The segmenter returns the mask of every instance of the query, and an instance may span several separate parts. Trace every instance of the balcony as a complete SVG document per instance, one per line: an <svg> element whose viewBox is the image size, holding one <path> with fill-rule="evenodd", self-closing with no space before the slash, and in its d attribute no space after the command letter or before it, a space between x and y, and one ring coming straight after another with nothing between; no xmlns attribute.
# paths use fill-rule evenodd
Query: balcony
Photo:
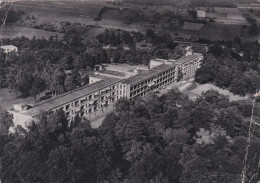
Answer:
<svg viewBox="0 0 260 183"><path fill-rule="evenodd" d="M79 102L82 104L83 104L88 100L84 99Z"/></svg>
<svg viewBox="0 0 260 183"><path fill-rule="evenodd" d="M94 105L94 103L90 103L88 107L93 107Z"/></svg>
<svg viewBox="0 0 260 183"><path fill-rule="evenodd" d="M100 95L101 94L96 94L95 93L94 98L98 98Z"/></svg>

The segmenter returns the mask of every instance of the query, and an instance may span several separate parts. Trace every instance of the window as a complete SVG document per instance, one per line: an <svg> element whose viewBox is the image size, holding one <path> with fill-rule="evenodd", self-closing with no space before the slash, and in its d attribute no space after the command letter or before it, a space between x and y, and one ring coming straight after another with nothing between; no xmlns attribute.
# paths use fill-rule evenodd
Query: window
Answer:
<svg viewBox="0 0 260 183"><path fill-rule="evenodd" d="M70 109L70 104L69 104L67 105L66 106L66 111Z"/></svg>
<svg viewBox="0 0 260 183"><path fill-rule="evenodd" d="M79 101L75 101L75 106L77 107L79 105Z"/></svg>
<svg viewBox="0 0 260 183"><path fill-rule="evenodd" d="M87 99L82 99L81 102L81 104L84 104L86 100Z"/></svg>
<svg viewBox="0 0 260 183"><path fill-rule="evenodd" d="M81 113L81 117L85 115L84 111L82 112Z"/></svg>

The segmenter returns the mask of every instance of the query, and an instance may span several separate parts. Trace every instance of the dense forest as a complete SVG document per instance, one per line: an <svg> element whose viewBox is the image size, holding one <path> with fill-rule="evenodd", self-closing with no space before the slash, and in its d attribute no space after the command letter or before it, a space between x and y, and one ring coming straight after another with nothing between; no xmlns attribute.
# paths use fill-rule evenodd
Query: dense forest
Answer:
<svg viewBox="0 0 260 183"><path fill-rule="evenodd" d="M251 101L234 102L214 91L208 91L195 101L189 101L187 97L172 89L167 95L159 96L152 94L144 99L140 98L134 101L122 99L116 103L115 112L109 114L98 129L91 129L88 119L76 117L70 125L62 111L52 114L42 114L39 118L37 124L33 123L28 132L23 132L22 136L17 133L8 136L8 128L12 124L10 115L2 114L0 119L1 131L0 162L1 160L0 173L1 180L5 183L29 183L42 182L46 183L79 182L97 182L170 183L184 183L199 182L208 183L213 182L234 183L241 182L241 175L242 169L246 164L246 182L256 182L260 177L259 171L260 145L260 127L252 124L253 129L250 138L250 145L248 149L248 158L244 161L248 139L248 129L252 105ZM254 117L255 121L259 121L260 113L260 105L256 102Z"/></svg>
<svg viewBox="0 0 260 183"><path fill-rule="evenodd" d="M252 43L237 44L239 50L244 50L244 54L242 57L237 54L232 53L229 48L223 48L219 46L215 45L210 47L209 54L205 58L201 67L196 73L195 80L199 83L207 83L211 82L222 88L228 89L235 94L241 95L245 95L247 93L255 93L259 90L260 86L260 73L259 62L260 64L259 55L260 45L256 42Z"/></svg>
<svg viewBox="0 0 260 183"><path fill-rule="evenodd" d="M147 36L140 33L130 33L122 31L111 31L107 30L103 33L97 36L97 41L86 38L79 32L75 29L68 29L62 39L57 36L51 36L48 40L44 39L29 39L24 37L13 39L3 39L5 45L11 44L18 47L19 52L6 55L0 49L0 73L1 87L8 87L12 93L18 94L24 97L29 96L33 96L38 99L41 92L46 91L52 92L53 95L57 95L84 85L88 83L88 76L92 73L94 65L102 63L112 63L147 64L151 58L158 58L181 57L183 53L178 49L173 50L178 44L173 43L170 38L166 42L168 35L162 35L156 34L152 31L148 32ZM147 38L150 44L155 45L150 49L137 49L134 45ZM116 46L112 49L106 49L102 47L107 45ZM124 49L125 46L130 49Z"/></svg>

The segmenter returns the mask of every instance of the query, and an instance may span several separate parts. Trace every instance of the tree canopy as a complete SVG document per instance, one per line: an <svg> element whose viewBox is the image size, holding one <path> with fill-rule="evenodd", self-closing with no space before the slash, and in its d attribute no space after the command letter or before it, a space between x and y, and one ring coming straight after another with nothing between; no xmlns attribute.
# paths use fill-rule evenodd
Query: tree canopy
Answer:
<svg viewBox="0 0 260 183"><path fill-rule="evenodd" d="M150 182L181 182L185 183L196 182L239 182L247 143L249 121L252 103L248 102L229 102L228 98L215 91L208 91L195 101L191 101L185 96L177 91L173 90L162 96L152 94L144 99L140 98L134 101L123 99L116 104L116 110L108 115L98 129L91 129L88 119L76 117L74 121L68 123L65 114L61 111L51 114L42 113L39 117L38 122L31 125L30 130L22 136L18 134L8 135L1 131L1 138L6 140L1 141L0 152L0 177L3 182L15 182L19 183L28 182L94 182L133 182L137 183ZM254 182L260 178L258 165L260 154L260 129L256 126L251 138L251 144L248 150L248 155L246 180ZM255 119L260 117L260 106L257 102L255 112ZM9 118L1 118L1 124L6 125Z"/></svg>

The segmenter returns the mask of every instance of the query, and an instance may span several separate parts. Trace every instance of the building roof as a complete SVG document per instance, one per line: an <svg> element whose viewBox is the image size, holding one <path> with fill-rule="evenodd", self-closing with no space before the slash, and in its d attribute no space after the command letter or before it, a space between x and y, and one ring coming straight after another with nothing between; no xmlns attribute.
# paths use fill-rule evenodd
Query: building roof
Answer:
<svg viewBox="0 0 260 183"><path fill-rule="evenodd" d="M181 58L177 60L176 59L176 64L180 65L190 61L200 56L202 56L202 54L196 53L191 54L193 55L189 55Z"/></svg>
<svg viewBox="0 0 260 183"><path fill-rule="evenodd" d="M73 101L79 99L84 96L95 92L103 88L105 88L111 85L116 83L122 79L114 78L106 77L108 78L102 77L106 79L103 80L83 87L78 88L74 90L58 96L54 98L49 99L35 104L32 109L30 109L24 112L24 114L27 114L31 116L35 116L39 114L42 111L49 111L65 104Z"/></svg>
<svg viewBox="0 0 260 183"><path fill-rule="evenodd" d="M5 49L16 49L18 47L11 45L3 45L5 46L1 46L0 48Z"/></svg>
<svg viewBox="0 0 260 183"><path fill-rule="evenodd" d="M110 70L105 70L100 73L102 73L116 76L125 77L126 74L122 72Z"/></svg>
<svg viewBox="0 0 260 183"><path fill-rule="evenodd" d="M147 78L148 78L152 77L161 72L170 68L171 67L175 68L175 65L170 65L162 64L147 71L143 71L139 73L140 74L134 76L127 79L122 82L124 84L130 84L130 85L138 83Z"/></svg>
<svg viewBox="0 0 260 183"><path fill-rule="evenodd" d="M105 68L108 70L110 70L122 72L128 72L135 69L148 70L148 67L146 65L140 64L136 65L132 65L124 63L122 64L110 64Z"/></svg>

